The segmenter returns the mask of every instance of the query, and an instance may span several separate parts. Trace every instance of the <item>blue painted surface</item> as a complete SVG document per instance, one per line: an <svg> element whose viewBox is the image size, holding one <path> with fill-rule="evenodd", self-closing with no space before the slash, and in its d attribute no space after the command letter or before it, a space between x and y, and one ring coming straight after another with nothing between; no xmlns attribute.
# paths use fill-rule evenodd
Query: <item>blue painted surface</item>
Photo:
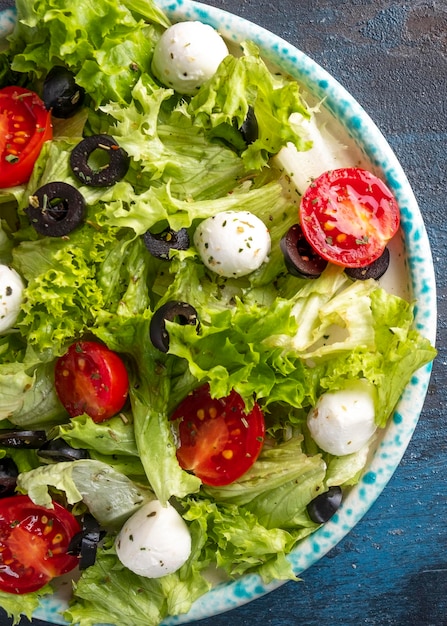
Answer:
<svg viewBox="0 0 447 626"><path fill-rule="evenodd" d="M250 625L257 622L271 626L317 625L430 626L447 626L447 503L445 474L447 467L446 384L446 279L445 240L446 141L445 116L447 61L446 39L447 19L445 2L427 3L380 0L373 2L350 0L339 3L322 0L278 0L275 4L264 0L208 0L208 4L236 13L273 31L305 52L327 70L356 98L378 125L395 151L412 185L423 215L431 242L437 275L439 314L438 346L439 356L435 364L426 404L412 441L397 471L375 505L353 531L315 565L302 574L302 582L286 584L260 599L225 614L197 622L197 626ZM246 589L239 587L241 599L247 595ZM373 480L364 481L363 494ZM407 229L413 229L409 213Z"/></svg>

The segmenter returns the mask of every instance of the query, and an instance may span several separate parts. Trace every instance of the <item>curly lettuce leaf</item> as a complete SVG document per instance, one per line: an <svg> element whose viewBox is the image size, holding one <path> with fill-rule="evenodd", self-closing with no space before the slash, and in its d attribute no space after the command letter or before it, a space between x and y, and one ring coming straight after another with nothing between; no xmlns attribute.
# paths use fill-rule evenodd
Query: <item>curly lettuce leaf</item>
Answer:
<svg viewBox="0 0 447 626"><path fill-rule="evenodd" d="M245 42L242 46L244 53L242 57L227 56L222 62L214 76L206 83L192 99L188 107L188 111L196 123L209 130L225 125L241 127L247 116L250 106L253 110L258 124L258 138L242 152L242 157L248 169L259 169L266 165L270 156L279 152L281 148L291 142L300 150L307 150L311 145L290 119L292 113L299 113L306 118L310 117L310 113L302 100L298 84L285 78L271 73L260 56L257 47L252 42Z"/></svg>
<svg viewBox="0 0 447 626"><path fill-rule="evenodd" d="M235 577L248 573L257 572L266 583L275 580L297 580L291 566L286 557L296 542L298 536L279 528L268 529L259 522L255 514L242 507L232 504L221 505L208 499L197 499L189 498L185 503L184 517L187 522L200 521L206 537L204 552L210 562L213 562L230 577Z"/></svg>
<svg viewBox="0 0 447 626"><path fill-rule="evenodd" d="M19 626L22 620L22 616L24 616L31 620L34 612L39 606L42 599L43 598L53 593L53 588L49 585L45 585L44 587L35 592L22 594L20 596L20 602L18 602L17 595L0 591L0 605L12 620L12 626Z"/></svg>
<svg viewBox="0 0 447 626"><path fill-rule="evenodd" d="M75 73L77 83L85 89L96 105L110 100L130 102L132 88L142 73L149 71L154 46L162 30L171 24L165 15L152 0L123 0L118 3L111 0L103 0L99 3L83 0L73 3L68 0L50 0L45 3L35 0L17 0L18 23L10 40L10 50L13 55L12 69L18 72L31 73L40 78L55 65L65 65Z"/></svg>

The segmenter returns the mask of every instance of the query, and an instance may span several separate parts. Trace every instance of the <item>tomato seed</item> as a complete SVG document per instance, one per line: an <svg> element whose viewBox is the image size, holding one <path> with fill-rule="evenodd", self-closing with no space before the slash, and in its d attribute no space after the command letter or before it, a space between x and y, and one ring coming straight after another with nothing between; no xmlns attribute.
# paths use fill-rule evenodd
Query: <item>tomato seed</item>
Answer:
<svg viewBox="0 0 447 626"><path fill-rule="evenodd" d="M197 417L202 421L203 421L205 417L205 413L204 409L199 409L196 414L197 414Z"/></svg>
<svg viewBox="0 0 447 626"><path fill-rule="evenodd" d="M229 449L225 449L227 450L223 450L222 455L225 459L230 460L233 456L233 451Z"/></svg>
<svg viewBox="0 0 447 626"><path fill-rule="evenodd" d="M217 409L215 407L211 407L209 410L209 415L211 418L215 418L217 415Z"/></svg>

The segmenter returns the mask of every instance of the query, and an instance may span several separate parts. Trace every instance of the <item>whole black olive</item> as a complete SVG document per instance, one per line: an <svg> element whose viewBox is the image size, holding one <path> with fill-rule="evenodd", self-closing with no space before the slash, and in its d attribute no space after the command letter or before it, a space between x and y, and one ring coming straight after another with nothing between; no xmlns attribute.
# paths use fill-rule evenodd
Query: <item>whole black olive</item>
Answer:
<svg viewBox="0 0 447 626"><path fill-rule="evenodd" d="M14 494L17 482L18 470L17 466L13 460L9 457L5 457L0 460L0 498L10 496Z"/></svg>
<svg viewBox="0 0 447 626"><path fill-rule="evenodd" d="M381 256L368 266L357 268L345 268L345 273L352 278L357 280L378 279L387 271L390 261L390 253L388 248L385 248Z"/></svg>
<svg viewBox="0 0 447 626"><path fill-rule="evenodd" d="M129 168L130 160L126 151L119 146L113 137L104 134L90 136L84 139L78 144L73 149L70 156L70 164L73 172L78 179L85 185L96 187L106 187L114 184L125 176ZM92 155L98 151L98 163L90 163L95 160ZM105 158L105 162L101 161L100 157Z"/></svg>
<svg viewBox="0 0 447 626"><path fill-rule="evenodd" d="M248 144L254 143L258 138L259 134L259 128L256 116L253 107L249 106L246 118L245 119L240 128L240 130L245 141Z"/></svg>
<svg viewBox="0 0 447 626"><path fill-rule="evenodd" d="M87 450L74 448L67 443L61 438L48 441L37 450L37 455L42 458L50 461L59 462L67 462L90 458L90 454Z"/></svg>
<svg viewBox="0 0 447 626"><path fill-rule="evenodd" d="M32 430L10 429L5 429L0 431L0 446L15 448L21 448L38 449L47 439L45 430Z"/></svg>
<svg viewBox="0 0 447 626"><path fill-rule="evenodd" d="M342 489L338 486L332 486L326 491L315 498L307 505L307 511L312 521L319 524L325 523L333 516L340 506L342 501Z"/></svg>
<svg viewBox="0 0 447 626"><path fill-rule="evenodd" d="M85 514L83 520L83 526L82 530L75 534L72 538L67 549L67 553L76 556L80 556L79 567L80 571L86 569L94 564L96 559L97 548L105 533L101 528L96 519L90 514Z"/></svg>
<svg viewBox="0 0 447 626"><path fill-rule="evenodd" d="M34 193L29 199L29 206L25 211L32 225L38 233L44 235L52 237L61 237L67 235L83 221L85 212L85 202L81 193L73 186L61 181L56 181L44 185L34 192Z"/></svg>
<svg viewBox="0 0 447 626"><path fill-rule="evenodd" d="M143 235L143 240L145 245L148 250L154 257L162 259L169 260L169 254L171 249L182 250L187 250L190 245L189 235L188 234L187 229L183 228L178 231L167 229L161 233L156 235L152 234L149 230Z"/></svg>
<svg viewBox="0 0 447 626"><path fill-rule="evenodd" d="M280 245L288 271L294 276L308 278L318 278L321 274L327 265L327 261L321 257L315 252L306 239L299 224L294 224L287 232L280 241Z"/></svg>
<svg viewBox="0 0 447 626"><path fill-rule="evenodd" d="M169 349L169 335L166 329L166 321L176 322L182 325L194 325L198 326L198 317L196 309L191 305L185 302L177 301L168 301L155 312L150 323L150 337L153 344L160 351L166 353Z"/></svg>
<svg viewBox="0 0 447 626"><path fill-rule="evenodd" d="M44 82L42 96L46 109L51 110L53 117L66 119L74 115L78 109L82 106L85 95L85 90L77 85L73 73L68 69L61 66L54 66L47 75Z"/></svg>

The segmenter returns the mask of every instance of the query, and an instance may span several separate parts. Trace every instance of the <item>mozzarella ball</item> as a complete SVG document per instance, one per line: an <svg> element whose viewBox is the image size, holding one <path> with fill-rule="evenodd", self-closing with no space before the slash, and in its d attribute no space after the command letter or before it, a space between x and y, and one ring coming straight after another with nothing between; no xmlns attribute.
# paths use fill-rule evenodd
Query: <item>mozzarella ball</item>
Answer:
<svg viewBox="0 0 447 626"><path fill-rule="evenodd" d="M0 265L0 334L13 327L18 317L23 299L24 284L19 274L13 269L5 265Z"/></svg>
<svg viewBox="0 0 447 626"><path fill-rule="evenodd" d="M268 258L271 246L270 236L267 227L258 217L247 211L224 211L201 222L195 232L194 237L194 244L200 255L203 262L210 270L224 277L238 277L247 275L259 268Z"/></svg>
<svg viewBox="0 0 447 626"><path fill-rule="evenodd" d="M126 521L117 537L115 545L118 557L124 566L135 573L148 578L157 578L177 571L189 558L191 551L191 537L188 527L177 511L169 504L163 506L157 499L145 504Z"/></svg>
<svg viewBox="0 0 447 626"><path fill-rule="evenodd" d="M308 414L307 423L311 435L319 447L323 450L337 456L342 456L357 452L365 445L376 431L374 397L374 390L367 382L358 381L360 383L349 388L333 392L327 392L320 397L315 406Z"/></svg>
<svg viewBox="0 0 447 626"><path fill-rule="evenodd" d="M152 70L157 78L165 85L184 95L194 95L203 83L213 76L221 62L230 53L224 41L217 31L210 26L198 21L187 21L175 24L167 29L156 44L152 62Z"/></svg>

